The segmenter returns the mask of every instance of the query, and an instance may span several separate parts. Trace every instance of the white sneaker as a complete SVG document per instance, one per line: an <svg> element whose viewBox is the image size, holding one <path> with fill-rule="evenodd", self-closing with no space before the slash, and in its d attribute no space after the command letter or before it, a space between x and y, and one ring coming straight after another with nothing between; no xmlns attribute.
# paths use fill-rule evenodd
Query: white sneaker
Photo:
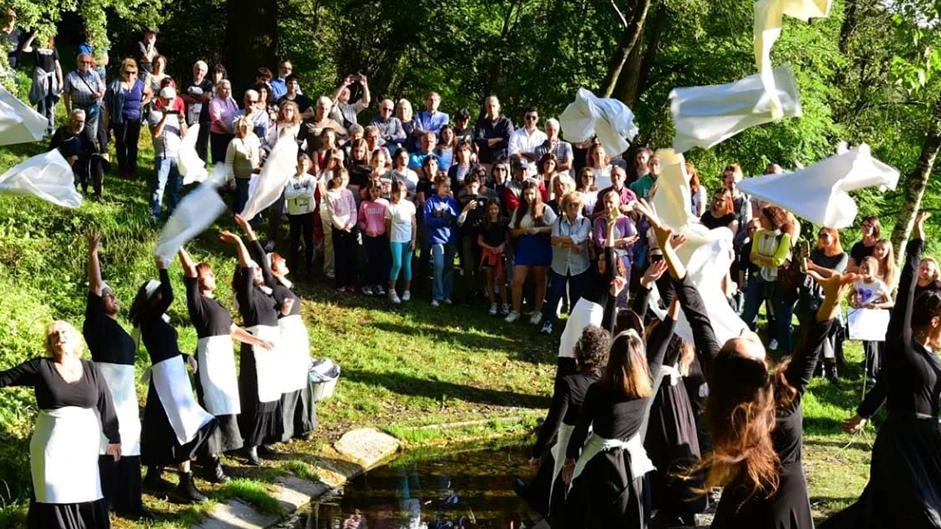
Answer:
<svg viewBox="0 0 941 529"><path fill-rule="evenodd" d="M432 300L431 305L433 307L438 307L440 306L440 302L437 300Z"/></svg>
<svg viewBox="0 0 941 529"><path fill-rule="evenodd" d="M450 298L446 298L442 301L447 305L451 305L452 304L452 300Z"/></svg>
<svg viewBox="0 0 941 529"><path fill-rule="evenodd" d="M410 292L409 290L405 290L401 296L401 300L404 302L410 301L411 297Z"/></svg>
<svg viewBox="0 0 941 529"><path fill-rule="evenodd" d="M377 295L384 295L386 294L385 290L382 285L377 285L373 290L373 292Z"/></svg>
<svg viewBox="0 0 941 529"><path fill-rule="evenodd" d="M768 345L768 349L771 351L777 351L779 345L777 340L772 338L769 342Z"/></svg>
<svg viewBox="0 0 941 529"><path fill-rule="evenodd" d="M530 324L534 325L538 325L541 321L542 320L542 316L540 312L533 312L531 315L529 320Z"/></svg>
<svg viewBox="0 0 941 529"><path fill-rule="evenodd" d="M367 286L363 286L361 290L364 295L371 296L373 295L373 291L371 287Z"/></svg>
<svg viewBox="0 0 941 529"><path fill-rule="evenodd" d="M498 314L498 304L496 303L491 303L488 313L493 316Z"/></svg>
<svg viewBox="0 0 941 529"><path fill-rule="evenodd" d="M508 323L512 323L517 321L520 317L520 313L516 311L511 311L506 317L504 321Z"/></svg>
<svg viewBox="0 0 941 529"><path fill-rule="evenodd" d="M397 294L395 290L390 290L389 293L389 297L390 301L394 304L400 304L401 300Z"/></svg>

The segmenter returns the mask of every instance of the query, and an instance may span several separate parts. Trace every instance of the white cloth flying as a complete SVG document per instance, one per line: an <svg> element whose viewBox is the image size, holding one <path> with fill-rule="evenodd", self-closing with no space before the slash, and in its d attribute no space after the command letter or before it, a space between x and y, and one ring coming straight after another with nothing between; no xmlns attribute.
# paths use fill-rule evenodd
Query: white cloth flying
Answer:
<svg viewBox="0 0 941 529"><path fill-rule="evenodd" d="M680 154L696 146L707 149L750 127L773 121L771 97L766 91L759 73L729 84L676 88L670 92L671 108L676 133L673 142L673 149ZM793 72L788 66L773 69L775 94L781 103L783 117L801 117L800 98Z"/></svg>
<svg viewBox="0 0 941 529"><path fill-rule="evenodd" d="M579 88L574 102L568 105L559 116L560 125L567 141L575 143L585 141L596 135L608 155L614 156L626 151L629 145L638 132L631 109L619 100L611 98L599 98L587 89Z"/></svg>
<svg viewBox="0 0 941 529"><path fill-rule="evenodd" d="M858 213L857 205L848 192L868 187L896 188L900 174L897 170L873 157L868 145L863 144L855 148L823 160L813 165L791 173L763 176L745 179L738 184L739 188L753 197L768 201L816 224L838 229L851 226Z"/></svg>
<svg viewBox="0 0 941 529"><path fill-rule="evenodd" d="M0 85L0 145L5 145L34 142L42 139L48 124L47 119Z"/></svg>
<svg viewBox="0 0 941 529"><path fill-rule="evenodd" d="M206 168L206 163L198 155L196 149L196 143L199 132L200 124L194 124L188 128L187 132L182 139L180 148L177 154L177 159L178 169L183 179L183 185L188 185L195 182L202 182L207 178L209 174Z"/></svg>
<svg viewBox="0 0 941 529"><path fill-rule="evenodd" d="M287 136L287 139L278 141L267 158L260 174L252 176L249 191L249 198L241 213L244 218L251 219L282 197L285 186L290 178L296 173L297 155L297 143Z"/></svg>
<svg viewBox="0 0 941 529"><path fill-rule="evenodd" d="M34 196L63 207L76 208L82 203L82 197L75 188L73 170L67 161L57 149L34 156L11 168L0 176L0 192L13 194Z"/></svg>
<svg viewBox="0 0 941 529"><path fill-rule="evenodd" d="M169 262L173 256L182 246L205 230L226 210L226 206L216 190L216 179L221 173L220 168L222 164L217 164L213 171L213 177L201 184L182 199L167 222L162 231L154 254Z"/></svg>
<svg viewBox="0 0 941 529"><path fill-rule="evenodd" d="M781 34L784 14L806 22L811 18L827 17L833 0L758 0L754 6L755 11L754 20L754 49L756 64L764 86L771 99L771 110L773 119L777 120L783 118L783 111L777 95L770 57L771 48Z"/></svg>

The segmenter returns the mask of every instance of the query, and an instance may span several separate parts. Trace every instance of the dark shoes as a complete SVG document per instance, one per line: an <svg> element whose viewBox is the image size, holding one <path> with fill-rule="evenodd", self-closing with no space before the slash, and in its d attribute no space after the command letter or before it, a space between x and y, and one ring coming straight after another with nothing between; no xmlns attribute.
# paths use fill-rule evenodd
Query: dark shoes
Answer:
<svg viewBox="0 0 941 529"><path fill-rule="evenodd" d="M142 483L144 488L158 496L164 495L174 489L174 485L168 481L162 478L162 474L163 468L156 466L150 466Z"/></svg>
<svg viewBox="0 0 941 529"><path fill-rule="evenodd" d="M183 503L202 503L208 501L209 498L196 489L192 472L181 473L179 485L177 486L176 493L177 499Z"/></svg>
<svg viewBox="0 0 941 529"><path fill-rule="evenodd" d="M261 461L258 454L258 447L253 447L245 448L246 459L247 459L246 463L251 466L261 466Z"/></svg>
<svg viewBox="0 0 941 529"><path fill-rule="evenodd" d="M257 447L258 455L264 458L269 459L274 458L281 455L281 453L277 451L266 445L261 445Z"/></svg>
<svg viewBox="0 0 941 529"><path fill-rule="evenodd" d="M205 479L210 482L219 484L228 482L231 479L225 474L221 464L221 460L219 456L209 456L204 466L205 470Z"/></svg>

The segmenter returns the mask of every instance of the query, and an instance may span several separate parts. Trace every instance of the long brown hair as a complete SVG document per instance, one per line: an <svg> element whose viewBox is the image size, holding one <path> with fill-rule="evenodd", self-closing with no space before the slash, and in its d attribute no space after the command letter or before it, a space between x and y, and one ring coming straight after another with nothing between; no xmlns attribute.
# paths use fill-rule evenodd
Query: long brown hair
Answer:
<svg viewBox="0 0 941 529"><path fill-rule="evenodd" d="M522 220L528 212L530 214L535 226L545 226L544 215L545 205L543 204L538 182L531 180L526 180L520 192L520 205L513 214L514 229L519 229ZM527 203L524 197L526 192L530 189L536 189L535 200L533 203ZM525 202L526 210L522 209Z"/></svg>
<svg viewBox="0 0 941 529"><path fill-rule="evenodd" d="M630 329L616 335L611 343L608 362L600 381L602 385L630 399L646 398L653 395L652 380L647 362L645 343L636 330Z"/></svg>
<svg viewBox="0 0 941 529"><path fill-rule="evenodd" d="M883 245L887 248L887 254L881 259L877 259L879 263L882 279L889 289L892 289L896 280L897 269L895 265L894 252L891 242L887 239L880 239L876 242L876 246Z"/></svg>

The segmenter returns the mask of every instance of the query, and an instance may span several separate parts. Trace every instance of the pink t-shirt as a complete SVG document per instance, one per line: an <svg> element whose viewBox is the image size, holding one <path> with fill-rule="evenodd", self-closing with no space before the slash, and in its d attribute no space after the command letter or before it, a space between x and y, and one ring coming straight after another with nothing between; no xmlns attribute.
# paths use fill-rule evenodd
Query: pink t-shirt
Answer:
<svg viewBox="0 0 941 529"><path fill-rule="evenodd" d="M365 235L373 237L384 234L386 230L386 213L389 204L387 200L380 198L375 201L365 200L360 204L358 216L358 225Z"/></svg>

